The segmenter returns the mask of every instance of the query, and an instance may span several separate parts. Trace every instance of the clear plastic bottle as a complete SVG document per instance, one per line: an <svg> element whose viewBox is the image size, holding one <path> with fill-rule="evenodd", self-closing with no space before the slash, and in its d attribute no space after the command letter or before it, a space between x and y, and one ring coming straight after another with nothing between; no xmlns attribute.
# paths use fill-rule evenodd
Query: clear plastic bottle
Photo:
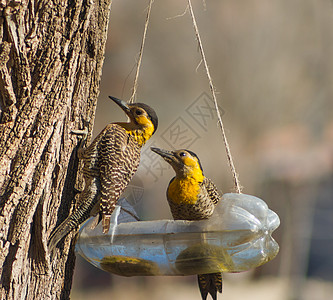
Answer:
<svg viewBox="0 0 333 300"><path fill-rule="evenodd" d="M127 214L117 207L112 216L112 223L108 234L103 234L100 223L95 229L91 229L92 217L81 227L76 246L76 252L97 267L109 272L124 276L173 275L187 275L220 272L241 272L262 265L275 257L280 248L270 234L280 225L278 215L269 209L264 201L252 195L228 193L223 196L210 219L199 221L175 221L171 220L143 221L120 221Z"/></svg>

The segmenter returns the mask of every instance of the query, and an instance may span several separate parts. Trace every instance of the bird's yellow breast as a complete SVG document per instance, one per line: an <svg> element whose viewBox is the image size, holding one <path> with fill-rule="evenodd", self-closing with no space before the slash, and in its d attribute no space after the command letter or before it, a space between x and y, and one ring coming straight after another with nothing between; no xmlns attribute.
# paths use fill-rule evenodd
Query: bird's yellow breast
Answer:
<svg viewBox="0 0 333 300"><path fill-rule="evenodd" d="M198 198L198 195L200 191L200 187L199 182L192 178L175 178L170 184L167 193L168 199L177 204L195 204Z"/></svg>

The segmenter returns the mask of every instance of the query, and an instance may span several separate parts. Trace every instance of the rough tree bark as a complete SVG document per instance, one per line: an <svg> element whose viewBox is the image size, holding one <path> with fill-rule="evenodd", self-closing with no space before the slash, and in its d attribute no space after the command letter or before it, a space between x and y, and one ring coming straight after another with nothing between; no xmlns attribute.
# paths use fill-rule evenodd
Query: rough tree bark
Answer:
<svg viewBox="0 0 333 300"><path fill-rule="evenodd" d="M70 134L71 129L83 129L83 120L88 121L90 130L93 122L99 87L102 68L111 0L0 0L0 186L0 299L67 299L69 296L75 259L70 236L61 244L54 260L50 261L47 245L47 238L54 227L66 218L75 201L75 188L80 180L77 176L78 164L76 153L78 138Z"/></svg>

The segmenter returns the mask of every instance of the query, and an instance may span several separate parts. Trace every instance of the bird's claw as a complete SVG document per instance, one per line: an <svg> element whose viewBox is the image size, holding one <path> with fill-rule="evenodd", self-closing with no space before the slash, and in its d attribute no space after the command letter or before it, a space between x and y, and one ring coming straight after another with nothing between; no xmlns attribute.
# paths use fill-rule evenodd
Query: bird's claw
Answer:
<svg viewBox="0 0 333 300"><path fill-rule="evenodd" d="M78 153L78 157L79 159L83 158L84 153L84 149L86 142L88 134L88 127L86 127L82 130L71 130L71 132L69 133L77 135L82 136L81 140L79 144Z"/></svg>
<svg viewBox="0 0 333 300"><path fill-rule="evenodd" d="M85 139L88 134L88 128L86 127L82 130L71 130L71 132L69 133L81 136Z"/></svg>

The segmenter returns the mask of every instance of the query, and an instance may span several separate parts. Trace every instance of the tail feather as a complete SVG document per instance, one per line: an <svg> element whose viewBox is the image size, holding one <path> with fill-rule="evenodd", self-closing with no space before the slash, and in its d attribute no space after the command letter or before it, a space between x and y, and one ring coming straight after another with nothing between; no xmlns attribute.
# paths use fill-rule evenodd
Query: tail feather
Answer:
<svg viewBox="0 0 333 300"><path fill-rule="evenodd" d="M60 241L63 238L72 231L78 229L81 224L90 217L90 213L92 209L96 203L96 201L91 201L89 204L84 202L79 205L79 207L58 226L51 234L48 241L48 247L50 251L51 253Z"/></svg>
<svg viewBox="0 0 333 300"><path fill-rule="evenodd" d="M65 220L54 230L49 238L48 243L48 247L50 252L54 252L53 251L56 246L60 241L63 238L68 234L75 228L74 223L73 225L71 221L69 216L66 220Z"/></svg>
<svg viewBox="0 0 333 300"><path fill-rule="evenodd" d="M213 273L211 274L204 274L198 275L198 283L201 295L203 300L207 299L208 292L210 294L213 300L217 300L217 292L222 293L222 273Z"/></svg>

